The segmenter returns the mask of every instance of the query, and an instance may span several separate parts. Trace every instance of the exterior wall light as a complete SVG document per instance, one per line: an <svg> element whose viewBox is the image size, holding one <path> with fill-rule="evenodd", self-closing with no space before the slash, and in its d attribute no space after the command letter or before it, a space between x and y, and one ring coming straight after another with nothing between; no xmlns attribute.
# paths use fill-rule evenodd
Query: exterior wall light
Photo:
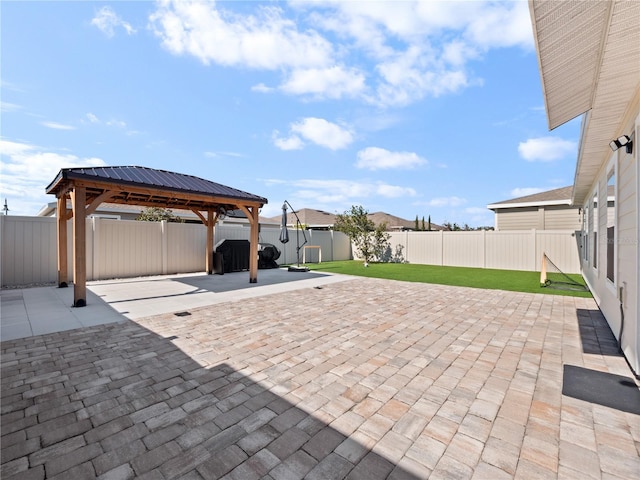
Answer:
<svg viewBox="0 0 640 480"><path fill-rule="evenodd" d="M627 154L631 154L633 149L633 141L631 137L627 135L623 135L613 140L609 144L610 148L615 151L624 146L625 146Z"/></svg>

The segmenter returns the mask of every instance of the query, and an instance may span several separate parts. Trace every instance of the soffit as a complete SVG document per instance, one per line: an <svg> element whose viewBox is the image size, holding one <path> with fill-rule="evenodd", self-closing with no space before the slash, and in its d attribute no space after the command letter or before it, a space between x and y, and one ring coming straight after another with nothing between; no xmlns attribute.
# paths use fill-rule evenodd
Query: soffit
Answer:
<svg viewBox="0 0 640 480"><path fill-rule="evenodd" d="M584 113L589 112L583 121L582 135L574 183L574 202L581 203L586 196L603 163L610 157L611 151L608 145L611 140L622 134L623 120L640 85L640 2L632 0L596 1L572 0L532 0L530 4L549 126L552 129Z"/></svg>

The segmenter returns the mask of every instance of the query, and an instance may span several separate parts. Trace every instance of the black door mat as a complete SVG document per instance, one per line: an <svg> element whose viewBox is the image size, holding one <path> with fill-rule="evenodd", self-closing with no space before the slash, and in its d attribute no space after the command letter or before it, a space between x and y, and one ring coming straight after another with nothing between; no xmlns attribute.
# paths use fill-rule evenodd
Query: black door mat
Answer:
<svg viewBox="0 0 640 480"><path fill-rule="evenodd" d="M570 365L564 365L562 394L571 397L609 407L629 413L640 415L640 390L632 378Z"/></svg>

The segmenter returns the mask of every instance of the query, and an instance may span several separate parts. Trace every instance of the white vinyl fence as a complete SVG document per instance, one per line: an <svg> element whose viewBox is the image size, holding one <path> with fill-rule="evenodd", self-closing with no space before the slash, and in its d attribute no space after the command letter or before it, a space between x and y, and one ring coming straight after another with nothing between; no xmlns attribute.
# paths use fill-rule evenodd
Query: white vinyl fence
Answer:
<svg viewBox="0 0 640 480"><path fill-rule="evenodd" d="M88 218L86 243L87 267L87 280L93 280L163 274L198 272L205 270L206 230L203 225L94 218ZM0 246L1 252L0 285L5 286L25 285L35 283L57 282L57 246L56 219L51 217L0 216ZM306 231L309 246L320 246L323 261L351 259L351 247L348 237L340 232L322 231ZM262 227L259 237L261 243L272 243L282 252L278 264L296 263L296 230L289 230L290 242L284 245L279 242L280 228ZM235 226L219 225L215 228L214 246L227 239L250 239L250 227ZM68 271L71 276L73 271L72 238L72 224L68 222ZM317 262L318 249L308 249L307 262ZM304 240L300 231L300 244Z"/></svg>
<svg viewBox="0 0 640 480"><path fill-rule="evenodd" d="M393 253L401 245L403 260L409 263L520 270L539 271L543 251L565 273L580 273L577 237L573 231L528 230L523 231L421 232L391 232L390 246ZM89 218L87 222L87 280L205 271L206 228L202 225ZM0 216L1 286L11 286L53 282L57 282L57 252L56 219L49 217ZM321 248L309 248L304 251L307 263L317 262L320 253L323 261L352 259L351 243L344 233L328 231L305 231L309 246ZM296 264L296 234L303 243L303 232L289 229L290 241L284 245L279 242L280 228L262 227L259 236L260 242L274 244L281 252L278 264ZM220 225L215 228L214 246L226 239L249 239L250 227ZM68 222L68 272L72 274L72 241L71 222ZM300 260L304 257L301 249Z"/></svg>
<svg viewBox="0 0 640 480"><path fill-rule="evenodd" d="M580 233L572 230L533 230L512 231L479 231L395 232L391 233L390 245L393 252L401 245L403 259L409 263L530 271L540 271L543 252L547 255L559 269L566 273L580 273L579 240Z"/></svg>

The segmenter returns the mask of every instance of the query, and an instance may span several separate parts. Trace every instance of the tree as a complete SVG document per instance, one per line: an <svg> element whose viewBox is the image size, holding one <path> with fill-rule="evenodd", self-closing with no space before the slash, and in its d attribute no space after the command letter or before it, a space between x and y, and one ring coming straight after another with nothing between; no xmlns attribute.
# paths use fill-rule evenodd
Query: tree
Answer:
<svg viewBox="0 0 640 480"><path fill-rule="evenodd" d="M426 230L425 225L425 220L423 215L422 219L421 230L424 231Z"/></svg>
<svg viewBox="0 0 640 480"><path fill-rule="evenodd" d="M379 260L383 255L389 244L390 235L386 231L386 223L376 225L368 216L368 212L361 206L352 206L350 210L346 211L342 214L336 215L334 226L334 230L343 232L348 236L358 252L364 258L365 264L374 259Z"/></svg>
<svg viewBox="0 0 640 480"><path fill-rule="evenodd" d="M415 230L418 231L419 229L419 224L418 215L416 215L415 222Z"/></svg>
<svg viewBox="0 0 640 480"><path fill-rule="evenodd" d="M153 207L146 207L136 219L136 220L140 221L144 221L157 222L163 221L179 223L184 223L183 219L177 216L170 210L165 208Z"/></svg>
<svg viewBox="0 0 640 480"><path fill-rule="evenodd" d="M432 230L431 223L431 218L429 214L428 218L428 222L427 231L431 231Z"/></svg>

